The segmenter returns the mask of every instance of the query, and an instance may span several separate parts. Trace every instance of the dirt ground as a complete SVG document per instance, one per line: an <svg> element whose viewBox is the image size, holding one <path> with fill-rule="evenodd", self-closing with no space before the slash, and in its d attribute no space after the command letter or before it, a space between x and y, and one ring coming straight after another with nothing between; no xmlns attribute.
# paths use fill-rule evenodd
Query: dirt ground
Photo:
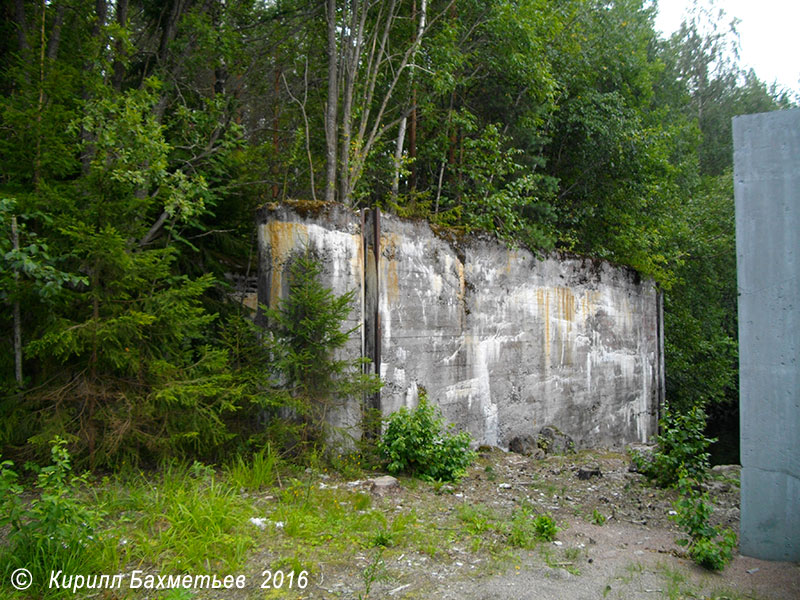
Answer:
<svg viewBox="0 0 800 600"><path fill-rule="evenodd" d="M800 600L800 564L768 562L737 555L722 573L712 573L694 565L675 542L682 533L669 518L676 492L651 488L640 474L630 472L628 456L611 452L584 452L576 455L538 460L494 449L481 454L465 479L455 485L437 489L403 480L399 488L376 500L389 513L399 514L412 508L426 515L428 527L445 529L453 526L453 517L464 505L487 507L501 516L524 504L538 513L552 514L560 529L554 542L543 542L532 550L515 550L504 557L488 556L485 550L458 543L433 556L415 552L385 554L370 590L369 598L460 600L540 599L544 600L694 598ZM357 555L350 568L323 570L320 579L305 591L305 598L364 598L364 569L375 559L366 554ZM712 522L739 531L739 467L717 469L708 486L715 508ZM598 467L602 475L583 480L576 476L581 467Z"/></svg>

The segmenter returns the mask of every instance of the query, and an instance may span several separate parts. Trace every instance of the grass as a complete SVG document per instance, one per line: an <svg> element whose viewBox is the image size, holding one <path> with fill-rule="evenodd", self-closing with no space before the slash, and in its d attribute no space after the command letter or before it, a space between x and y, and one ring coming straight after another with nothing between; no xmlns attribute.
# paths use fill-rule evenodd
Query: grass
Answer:
<svg viewBox="0 0 800 600"><path fill-rule="evenodd" d="M198 463L190 465L174 462L165 466L155 483L143 474L117 487L117 498L109 498L109 505L113 512L122 514L116 529L130 540L128 558L158 564L160 569L167 572L233 573L243 565L254 540L248 519L253 516L253 508L227 481L216 474L214 470Z"/></svg>
<svg viewBox="0 0 800 600"><path fill-rule="evenodd" d="M345 467L343 474L321 459L313 468L291 467L266 447L250 459L235 458L219 467L197 463L170 462L154 472L129 471L85 483L74 498L106 515L97 530L95 552L102 558L103 572L128 573L137 568L147 573L205 573L222 575L245 573L252 589L242 593L241 599L298 598L308 594L297 590L258 589L264 569L297 575L305 571L310 583L324 587L343 580L356 597L371 598L382 594L381 577L403 578L403 565L412 558L415 565L466 563L471 573L482 575L503 572L521 563L523 555L576 575L587 551L547 543L555 538L559 526L543 511L538 499L532 502L517 498L515 504L476 503L459 499L464 489L401 477L402 496L376 497L350 482L371 476L370 470L360 470L360 455L337 456L336 463ZM212 596L181 590L163 590L150 596L162 600L210 600ZM689 588L675 576L664 571L661 586L670 597L678 597ZM543 482L529 492L564 493L563 487ZM497 476L484 464L475 467L479 480ZM625 580L635 579L641 572L641 564L622 574ZM592 515L583 512L581 518L601 524L598 510ZM27 600L31 597L9 591L1 597ZM124 597L134 600L146 593L133 590Z"/></svg>
<svg viewBox="0 0 800 600"><path fill-rule="evenodd" d="M672 568L666 565L660 564L657 567L663 576L665 583L665 593L670 600L678 600L684 597L690 591L686 589L686 577L680 570Z"/></svg>
<svg viewBox="0 0 800 600"><path fill-rule="evenodd" d="M227 465L223 469L227 479L230 484L242 490L251 491L259 491L273 485L277 479L280 462L278 455L270 445L246 459L239 454Z"/></svg>
<svg viewBox="0 0 800 600"><path fill-rule="evenodd" d="M580 556L580 550L577 548L568 548L560 553L553 551L551 547L543 546L540 550L540 554L544 560L545 564L551 568L556 569L562 568L571 574L576 576L580 575L580 571L577 565L577 560Z"/></svg>
<svg viewBox="0 0 800 600"><path fill-rule="evenodd" d="M481 535L496 528L496 524L498 517L492 509L482 504L473 505L471 504L462 504L457 509L457 514L458 518L464 525L465 530L472 535Z"/></svg>

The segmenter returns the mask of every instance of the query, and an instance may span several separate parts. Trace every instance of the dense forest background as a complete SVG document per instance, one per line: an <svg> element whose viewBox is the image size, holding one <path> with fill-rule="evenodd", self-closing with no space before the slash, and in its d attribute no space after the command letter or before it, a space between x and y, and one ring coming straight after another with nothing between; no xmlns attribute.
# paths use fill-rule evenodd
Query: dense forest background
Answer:
<svg viewBox="0 0 800 600"><path fill-rule="evenodd" d="M34 457L47 452L54 433L66 436L73 453L93 467L182 455L212 458L272 441L286 445L310 439L310 433L278 429L264 416L372 384L339 378L348 367L307 347L277 346L269 339L291 339L293 320L276 312L271 321L282 336L260 336L235 298L224 274L255 274L254 209L265 202L337 201L353 207L372 206L464 231L483 230L542 252L560 249L610 259L656 279L666 296L667 402L678 412L700 407L721 424L738 410L736 294L731 116L791 107L796 100L737 66L735 25L723 15L695 10L669 40L654 31L655 4L638 0L273 0L4 0L0 6L0 209L3 229L0 235L0 443L6 456ZM320 328L334 324L342 309L319 288L311 300L324 307ZM328 349L338 343L329 328Z"/></svg>

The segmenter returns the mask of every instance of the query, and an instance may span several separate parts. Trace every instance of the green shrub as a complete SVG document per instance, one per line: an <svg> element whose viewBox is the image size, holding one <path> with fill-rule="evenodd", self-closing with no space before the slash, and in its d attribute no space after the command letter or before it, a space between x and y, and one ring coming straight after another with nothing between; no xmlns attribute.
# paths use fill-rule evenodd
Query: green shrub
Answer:
<svg viewBox="0 0 800 600"><path fill-rule="evenodd" d="M604 525L607 519L603 514L596 509L594 509L591 518L591 522L599 526Z"/></svg>
<svg viewBox="0 0 800 600"><path fill-rule="evenodd" d="M537 543L537 536L532 515L530 511L525 509L521 509L514 512L512 516L510 524L508 527L508 543L513 547L526 549L530 549L535 547Z"/></svg>
<svg viewBox="0 0 800 600"><path fill-rule="evenodd" d="M411 412L404 407L394 413L388 418L386 430L378 443L378 452L387 463L388 472L395 474L404 472L423 479L433 481L455 481L463 476L467 467L471 464L476 454L469 449L470 437L466 432L454 433L445 431L442 418L436 408L429 404L425 396L421 395L418 407Z"/></svg>
<svg viewBox="0 0 800 600"><path fill-rule="evenodd" d="M685 530L689 537L677 540L678 544L687 547L689 555L696 563L710 570L722 570L732 558L737 542L737 535L730 529L721 529L710 524L709 520L713 511L707 492L697 492L699 486L696 480L689 478L685 470L681 470L677 488L682 496L673 505L677 514L670 518Z"/></svg>
<svg viewBox="0 0 800 600"><path fill-rule="evenodd" d="M524 507L514 511L508 531L508 543L515 547L529 549L535 547L538 542L543 541L549 542L554 540L559 529L551 516L546 514L535 515L529 507Z"/></svg>
<svg viewBox="0 0 800 600"><path fill-rule="evenodd" d="M633 452L632 459L638 470L656 484L662 487L672 486L679 482L681 470L685 470L688 477L700 481L704 480L710 465L708 447L714 440L705 436L706 416L701 406L693 406L688 411L681 413L672 412L667 406L663 420L659 421L663 431L656 437L657 449L650 459L645 458L641 453Z"/></svg>
<svg viewBox="0 0 800 600"><path fill-rule="evenodd" d="M735 533L730 529L726 529L720 533L720 539L716 540L704 538L695 541L690 550L690 556L697 564L707 569L717 571L723 570L733 557L733 551L737 544L737 538Z"/></svg>
<svg viewBox="0 0 800 600"><path fill-rule="evenodd" d="M554 540L559 529L554 520L550 515L542 514L534 518L533 525L537 538L543 541L552 541Z"/></svg>
<svg viewBox="0 0 800 600"><path fill-rule="evenodd" d="M0 526L10 526L5 546L0 549L0 571L5 582L13 569L26 568L31 574L34 587L40 586L41 597L51 597L72 593L46 588L50 572L59 570L65 573L89 573L103 570L105 544L98 539L97 530L104 516L102 509L79 500L81 488L87 485L86 475L76 476L70 474L72 469L65 441L57 437L52 442L51 450L52 464L42 468L35 465L28 465L37 475L35 486L39 495L27 503L21 497L23 490L11 461L3 461L0 465Z"/></svg>

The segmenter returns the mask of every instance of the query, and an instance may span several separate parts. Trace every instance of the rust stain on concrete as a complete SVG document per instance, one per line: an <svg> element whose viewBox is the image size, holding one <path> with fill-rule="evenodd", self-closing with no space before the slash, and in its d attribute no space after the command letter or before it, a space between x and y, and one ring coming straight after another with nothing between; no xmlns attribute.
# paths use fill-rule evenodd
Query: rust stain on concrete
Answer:
<svg viewBox="0 0 800 600"><path fill-rule="evenodd" d="M575 315L575 300L574 295L571 289L566 287L559 287L555 288L556 294L560 318L570 322L574 321Z"/></svg>
<svg viewBox="0 0 800 600"><path fill-rule="evenodd" d="M266 233L265 237L270 249L271 271L269 306L273 307L277 306L282 294L282 275L285 262L295 248L300 246L308 241L308 231L306 225L299 223L271 221L265 224Z"/></svg>
<svg viewBox="0 0 800 600"><path fill-rule="evenodd" d="M550 324L550 294L548 288L544 293L545 315L544 313L545 335L545 365L546 369L549 369L551 363Z"/></svg>
<svg viewBox="0 0 800 600"><path fill-rule="evenodd" d="M390 305L397 303L400 296L398 268L398 261L396 258L397 249L401 241L396 233L391 232L382 234L380 241L380 262L385 263L385 287L388 301Z"/></svg>

